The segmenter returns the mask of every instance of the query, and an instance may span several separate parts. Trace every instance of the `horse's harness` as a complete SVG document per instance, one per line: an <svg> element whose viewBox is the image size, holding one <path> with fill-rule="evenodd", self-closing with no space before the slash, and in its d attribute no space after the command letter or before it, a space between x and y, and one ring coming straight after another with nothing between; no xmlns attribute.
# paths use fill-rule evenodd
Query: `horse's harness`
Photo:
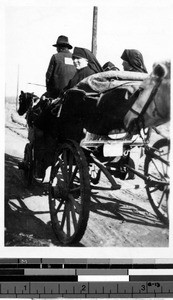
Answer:
<svg viewBox="0 0 173 300"><path fill-rule="evenodd" d="M155 105L155 109L157 112L158 116L163 118L163 116L159 111L156 104L155 96L157 92L162 81L162 77L158 77L155 85L152 90L150 95L143 107L141 111L141 112L136 111L135 109L131 107L132 108L128 109L138 116L136 120L135 118L135 124L140 132L140 126L141 124L143 129L145 128L145 124L144 115L152 101L153 101ZM139 95L141 90L139 89L137 92L137 94L135 93L136 94L135 96L136 100Z"/></svg>
<svg viewBox="0 0 173 300"><path fill-rule="evenodd" d="M40 108L38 107L36 107L38 103L34 106L34 105L37 99L38 101L39 97L33 94L29 93L25 93L25 97L27 102L27 99L31 98L31 100L27 109L26 115L25 119L26 118L28 122L30 120L28 120L32 111L33 117L37 117L38 116L40 112ZM31 124L32 126L32 121Z"/></svg>
<svg viewBox="0 0 173 300"><path fill-rule="evenodd" d="M26 94L26 101L29 94L31 98L31 101L29 105L28 109L33 107L33 106L37 99L38 101L39 97L33 94L27 93Z"/></svg>

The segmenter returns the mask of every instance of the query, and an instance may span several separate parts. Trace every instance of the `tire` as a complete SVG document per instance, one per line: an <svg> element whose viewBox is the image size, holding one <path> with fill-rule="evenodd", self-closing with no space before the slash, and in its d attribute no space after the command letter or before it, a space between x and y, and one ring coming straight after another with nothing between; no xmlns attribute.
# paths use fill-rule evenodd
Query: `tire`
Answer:
<svg viewBox="0 0 173 300"><path fill-rule="evenodd" d="M24 170L24 179L27 187L28 185L28 187L32 184L33 178L33 169L32 152L32 145L29 143L27 143L25 147L24 154L24 162L26 166L26 168Z"/></svg>
<svg viewBox="0 0 173 300"><path fill-rule="evenodd" d="M151 149L147 150L146 155L144 166L144 174L149 177L153 180L159 180L161 183L156 183L152 185L146 183L146 190L149 200L154 211L158 217L165 225L169 225L169 214L168 210L169 190L169 161L170 145L170 141L165 138L159 140L153 145Z"/></svg>
<svg viewBox="0 0 173 300"><path fill-rule="evenodd" d="M79 242L85 233L89 216L90 192L90 187L88 165L84 153L78 144L72 141L68 141L60 146L55 156L55 162L51 169L49 188L49 203L51 219L53 230L60 243L65 246L74 244Z"/></svg>

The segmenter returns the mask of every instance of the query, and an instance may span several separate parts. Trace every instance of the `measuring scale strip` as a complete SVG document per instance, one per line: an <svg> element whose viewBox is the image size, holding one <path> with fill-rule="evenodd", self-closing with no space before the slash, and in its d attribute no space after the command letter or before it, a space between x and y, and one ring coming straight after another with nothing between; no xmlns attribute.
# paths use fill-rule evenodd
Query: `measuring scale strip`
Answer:
<svg viewBox="0 0 173 300"><path fill-rule="evenodd" d="M84 298L102 298L114 298L135 297L151 298L156 297L169 298L173 298L173 260L159 259L138 259L134 260L126 259L50 259L38 259L0 259L0 298L14 298L18 297L35 298L51 297L55 298L59 297Z"/></svg>
<svg viewBox="0 0 173 300"><path fill-rule="evenodd" d="M157 265L161 265L166 268L167 266L172 264L173 266L173 258L162 258L152 259L148 258L134 259L121 258L117 259L111 258L113 259L109 259L99 258L101 259L93 258L88 259L80 258L28 258L0 258L0 265L3 264L38 264L36 265L45 264L59 264L63 265L80 264L88 266L89 265L112 265L119 265L138 266L143 266L143 268L147 265L157 267Z"/></svg>
<svg viewBox="0 0 173 300"><path fill-rule="evenodd" d="M4 281L3 277L4 278L9 278L7 281L13 280L13 277L16 276L19 278L23 277L28 278L32 276L40 276L38 277L45 276L57 276L57 280L59 275L60 276L68 276L76 278L74 277L81 275L106 275L104 276L113 275L129 275L129 278L133 279L134 281L133 277L141 277L141 281L146 280L146 275L149 281L150 280L162 280L163 276L164 276L164 280L171 281L173 280L173 269L115 269L83 269L77 269L69 268L71 269L61 268L39 268L41 269L35 268L21 268L15 268L13 269L11 265L11 268L0 268L0 281Z"/></svg>
<svg viewBox="0 0 173 300"><path fill-rule="evenodd" d="M148 297L159 297L171 298L173 295L173 282L146 282L143 281L139 282L78 282L74 283L70 282L26 282L6 282L0 283L0 297L3 298L11 297L9 298L24 297L30 298L55 297L69 297L73 298L82 297L90 298L95 297L99 298L104 296L106 298L137 297L143 298Z"/></svg>
<svg viewBox="0 0 173 300"><path fill-rule="evenodd" d="M0 258L0 268L57 268L75 268L94 269L92 268L99 269L117 269L115 268L122 269L155 269L159 268L160 269L164 269L173 268L173 259L73 259L69 259L45 258L41 259L37 258L16 259L12 258Z"/></svg>
<svg viewBox="0 0 173 300"><path fill-rule="evenodd" d="M135 265L129 264L123 263L125 264L105 264L107 265L101 264L80 264L82 263L76 264L78 263L74 264L73 263L69 264L52 264L54 263L45 264L39 263L41 264L21 263L1 263L0 261L0 270L3 269L27 269L25 268L32 269L127 269L131 270L138 269L165 269L173 269L173 264L160 264L156 265L152 264L137 264Z"/></svg>

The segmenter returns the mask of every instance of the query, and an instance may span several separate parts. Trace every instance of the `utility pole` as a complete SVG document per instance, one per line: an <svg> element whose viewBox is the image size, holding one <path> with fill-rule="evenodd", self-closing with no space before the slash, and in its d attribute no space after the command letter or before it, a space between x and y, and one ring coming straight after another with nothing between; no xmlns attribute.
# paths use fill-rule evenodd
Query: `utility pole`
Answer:
<svg viewBox="0 0 173 300"><path fill-rule="evenodd" d="M94 6L93 13L93 20L92 35L92 50L91 50L94 55L96 56L97 52L97 23L98 11L98 7Z"/></svg>
<svg viewBox="0 0 173 300"><path fill-rule="evenodd" d="M17 75L17 89L16 102L16 112L18 108L18 101L19 87L19 66L18 64Z"/></svg>

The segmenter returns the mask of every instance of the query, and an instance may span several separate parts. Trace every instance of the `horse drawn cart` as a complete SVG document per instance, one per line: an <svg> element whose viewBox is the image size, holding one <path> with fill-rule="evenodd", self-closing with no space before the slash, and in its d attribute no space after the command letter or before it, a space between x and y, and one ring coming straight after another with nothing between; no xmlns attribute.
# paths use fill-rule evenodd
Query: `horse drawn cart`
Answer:
<svg viewBox="0 0 173 300"><path fill-rule="evenodd" d="M45 162L44 169L51 165L51 169L49 181L49 204L52 226L55 234L62 245L71 245L79 242L84 235L89 217L90 208L91 184L98 184L102 173L106 176L113 190L121 187L117 182L117 177L123 180L132 179L137 176L144 180L147 194L152 207L159 219L165 224L169 225L168 210L169 186L169 164L170 142L168 138L163 137L150 146L150 132L147 128L159 125L169 120L169 104L170 96L166 70L165 66L157 65L151 76L140 75L140 79L135 80L128 77L120 79L117 86L117 75L119 71L104 72L99 79L99 90L101 82L102 92L98 95L97 77L87 79L81 82L76 90L70 90L60 105L49 106L48 110L37 118L35 124L43 130L43 125L49 124L48 132L53 126L58 135L51 138L53 142L52 147L49 139L45 148L37 147L37 138L26 145L24 157L25 167L24 172L28 185L37 174L37 166L41 156ZM145 153L144 172L139 172L135 167L135 163L131 158L131 154L135 148ZM121 110L119 100L125 99L128 93L129 99L121 105L125 108ZM163 90L166 83L165 103L163 110ZM48 118L53 111L53 119ZM87 85L87 92L82 89ZM92 85L87 83L92 80ZM153 117L151 123L151 113ZM109 81L109 90L107 87Z"/></svg>

